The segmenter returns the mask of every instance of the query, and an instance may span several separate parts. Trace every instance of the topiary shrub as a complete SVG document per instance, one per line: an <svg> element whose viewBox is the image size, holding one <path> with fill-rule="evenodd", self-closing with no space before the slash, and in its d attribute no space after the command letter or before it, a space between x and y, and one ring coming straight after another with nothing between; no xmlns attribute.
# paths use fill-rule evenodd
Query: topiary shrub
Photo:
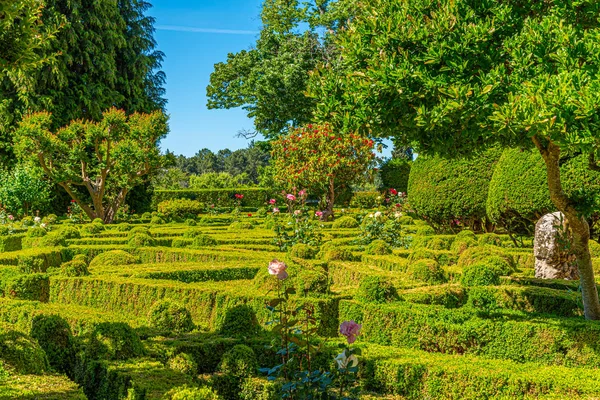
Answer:
<svg viewBox="0 0 600 400"><path fill-rule="evenodd" d="M470 248L464 251L460 256L457 263L458 267L463 267L474 264L488 264L493 265L498 268L501 274L508 275L515 271L516 267L515 261L511 255L507 253L501 248L489 245L487 246L478 246Z"/></svg>
<svg viewBox="0 0 600 400"><path fill-rule="evenodd" d="M211 389L207 387L200 387L202 388L184 386L184 387L175 388L166 393L164 397L165 400L221 400L221 398Z"/></svg>
<svg viewBox="0 0 600 400"><path fill-rule="evenodd" d="M478 245L483 246L488 245L499 246L499 248L502 244L501 238L497 234L491 233L487 233L480 235L478 239Z"/></svg>
<svg viewBox="0 0 600 400"><path fill-rule="evenodd" d="M228 309L225 314L224 320L218 330L219 334L229 337L251 337L260 331L260 326L257 319L255 310L250 307L245 305L239 305Z"/></svg>
<svg viewBox="0 0 600 400"><path fill-rule="evenodd" d="M421 259L410 264L408 271L409 275L412 279L433 285L445 283L447 280L443 269L436 260L429 259Z"/></svg>
<svg viewBox="0 0 600 400"><path fill-rule="evenodd" d="M398 298L398 294L396 290L389 280L379 276L369 276L362 279L359 286L356 296L356 299L363 302L369 302L382 303L397 300Z"/></svg>
<svg viewBox="0 0 600 400"><path fill-rule="evenodd" d="M196 236L193 239L192 243L192 247L198 248L203 247L217 246L218 244L217 240L207 235L203 234Z"/></svg>
<svg viewBox="0 0 600 400"><path fill-rule="evenodd" d="M185 248L191 245L191 244L190 240L183 238L176 238L172 240L171 247L176 248Z"/></svg>
<svg viewBox="0 0 600 400"><path fill-rule="evenodd" d="M131 229L131 225L129 223L123 222L124 223L120 223L115 226L116 230L120 232L125 232L130 230Z"/></svg>
<svg viewBox="0 0 600 400"><path fill-rule="evenodd" d="M294 281L297 292L306 295L310 293L317 293L324 294L329 292L329 280L325 271L321 270L301 269L296 275Z"/></svg>
<svg viewBox="0 0 600 400"><path fill-rule="evenodd" d="M87 235L96 235L103 231L105 229L103 225L98 223L90 223L83 225L81 228L81 232Z"/></svg>
<svg viewBox="0 0 600 400"><path fill-rule="evenodd" d="M39 226L32 226L34 227L30 227L27 231L27 237L42 237L47 235L47 230Z"/></svg>
<svg viewBox="0 0 600 400"><path fill-rule="evenodd" d="M165 220L162 218L158 216L154 216L153 218L152 216L150 223L153 225L158 225L165 224Z"/></svg>
<svg viewBox="0 0 600 400"><path fill-rule="evenodd" d="M203 205L200 201L185 199L175 199L171 200L166 200L159 203L157 208L160 213L164 214L165 217L170 218L189 218L195 216L203 211Z"/></svg>
<svg viewBox="0 0 600 400"><path fill-rule="evenodd" d="M478 242L473 238L467 237L457 237L453 242L450 248L450 250L460 255L466 250L469 248L478 246Z"/></svg>
<svg viewBox="0 0 600 400"><path fill-rule="evenodd" d="M7 279L3 283L4 294L9 297L18 299L44 302L48 302L50 294L50 284L48 275L41 273L31 273L27 274L22 274L13 276Z"/></svg>
<svg viewBox="0 0 600 400"><path fill-rule="evenodd" d="M73 260L61 264L61 273L66 276L73 277L86 276L90 274L88 269L88 265L86 255L79 254L74 256Z"/></svg>
<svg viewBox="0 0 600 400"><path fill-rule="evenodd" d="M93 358L115 360L124 360L137 357L144 355L145 351L142 342L137 334L128 324L119 322L104 322L96 325L90 334L86 354Z"/></svg>
<svg viewBox="0 0 600 400"><path fill-rule="evenodd" d="M65 239L77 239L81 238L81 232L76 228L72 226L65 226L57 233L60 235Z"/></svg>
<svg viewBox="0 0 600 400"><path fill-rule="evenodd" d="M11 331L0 331L0 359L7 365L13 368L19 374L41 374L47 371L49 367L46 354L36 340L20 332L9 330Z"/></svg>
<svg viewBox="0 0 600 400"><path fill-rule="evenodd" d="M183 237L186 238L192 238L192 239L196 237L204 234L202 230L198 228L194 228L196 229L189 229L184 232Z"/></svg>
<svg viewBox="0 0 600 400"><path fill-rule="evenodd" d="M430 237L431 239L427 241L426 245L424 246L428 249L433 250L448 250L450 246L449 241L441 238L442 237Z"/></svg>
<svg viewBox="0 0 600 400"><path fill-rule="evenodd" d="M190 226L196 226L197 224L195 220L193 219L188 219L185 221L185 225Z"/></svg>
<svg viewBox="0 0 600 400"><path fill-rule="evenodd" d="M45 315L41 314L34 317L31 324L30 336L38 341L39 344L46 354L50 365L54 370L60 373L64 373L71 377L73 376L73 369L75 365L75 342L69 324L61 317L57 315Z"/></svg>
<svg viewBox="0 0 600 400"><path fill-rule="evenodd" d="M133 228L128 232L128 238L131 238L137 234L143 234L147 235L152 236L151 233L148 228L142 226L138 226Z"/></svg>
<svg viewBox="0 0 600 400"><path fill-rule="evenodd" d="M486 217L486 203L489 183L494 171L494 166L500 157L501 149L490 149L482 153L469 158L455 159L446 159L439 157L428 157L420 156L412 163L408 185L408 202L418 215L439 228L448 228L456 220L479 231L483 228Z"/></svg>
<svg viewBox="0 0 600 400"><path fill-rule="evenodd" d="M464 267L461 278L461 282L463 286L476 286L499 285L501 273L496 267L481 263L474 263L476 264L471 264Z"/></svg>
<svg viewBox="0 0 600 400"><path fill-rule="evenodd" d="M339 229L356 228L360 225L359 224L357 220L350 216L344 216L337 219L333 221L332 228L335 229Z"/></svg>
<svg viewBox="0 0 600 400"><path fill-rule="evenodd" d="M390 158L384 162L381 166L379 175L382 182L382 188L385 189L393 188L400 192L407 192L408 188L408 184L412 163L410 160L403 158Z"/></svg>
<svg viewBox="0 0 600 400"><path fill-rule="evenodd" d="M149 235L141 233L138 233L128 239L128 246L136 248L145 247L153 247L155 244L155 240Z"/></svg>
<svg viewBox="0 0 600 400"><path fill-rule="evenodd" d="M48 215L42 218L42 223L46 224L47 225L54 225L58 221L58 217L54 214L48 214Z"/></svg>
<svg viewBox="0 0 600 400"><path fill-rule="evenodd" d="M235 221L229 225L228 230L245 230L254 229L254 226L249 222L239 221Z"/></svg>
<svg viewBox="0 0 600 400"><path fill-rule="evenodd" d="M355 192L350 202L350 206L355 208L366 209L370 209L374 208L378 206L382 203L382 198L380 193L376 191L365 191L363 192Z"/></svg>
<svg viewBox="0 0 600 400"><path fill-rule="evenodd" d="M183 306L167 300L162 300L153 305L148 315L148 325L154 328L178 332L189 332L195 328L190 312Z"/></svg>
<svg viewBox="0 0 600 400"><path fill-rule="evenodd" d="M415 232L415 235L420 236L431 236L435 235L435 231L431 226L427 225L422 225L418 226Z"/></svg>
<svg viewBox="0 0 600 400"><path fill-rule="evenodd" d="M469 289L468 293L467 306L474 308L483 313L488 314L496 311L500 309L498 298L498 294L496 290L488 287L484 287L474 286Z"/></svg>
<svg viewBox="0 0 600 400"><path fill-rule="evenodd" d="M179 353L169 359L167 364L169 368L173 370L193 377L198 375L198 366L192 356L186 353Z"/></svg>
<svg viewBox="0 0 600 400"><path fill-rule="evenodd" d="M289 252L291 256L300 258L305 259L314 259L318 251L313 247L306 244L298 243L293 245Z"/></svg>
<svg viewBox="0 0 600 400"><path fill-rule="evenodd" d="M218 370L219 372L241 378L256 376L258 372L258 364L256 356L253 350L249 347L245 345L240 344L235 346L224 354L218 366Z"/></svg>
<svg viewBox="0 0 600 400"><path fill-rule="evenodd" d="M112 250L100 254L95 257L89 264L90 268L95 268L103 266L103 265L110 266L131 265L140 263L140 259L137 257L125 251L121 250Z"/></svg>
<svg viewBox="0 0 600 400"><path fill-rule="evenodd" d="M355 259L354 255L349 250L341 248L334 248L323 252L321 250L322 255L322 259L326 261L354 261Z"/></svg>
<svg viewBox="0 0 600 400"><path fill-rule="evenodd" d="M367 245L365 249L365 253L371 255L387 255L392 254L392 249L385 241L378 239L373 241L368 245Z"/></svg>

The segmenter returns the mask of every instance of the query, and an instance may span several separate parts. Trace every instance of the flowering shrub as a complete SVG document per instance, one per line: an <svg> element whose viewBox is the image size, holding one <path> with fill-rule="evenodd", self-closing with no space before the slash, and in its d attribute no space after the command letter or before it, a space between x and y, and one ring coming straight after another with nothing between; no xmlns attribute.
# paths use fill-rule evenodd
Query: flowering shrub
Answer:
<svg viewBox="0 0 600 400"><path fill-rule="evenodd" d="M393 247L402 248L408 248L413 237L405 235L402 225L401 219L404 215L404 211L408 206L405 200L407 196L403 193L399 193L395 189L391 189L387 195L384 201L386 205L382 210L371 213L364 217L360 226L361 232L357 240L360 244L367 245L376 240L382 240Z"/></svg>
<svg viewBox="0 0 600 400"><path fill-rule="evenodd" d="M275 233L274 244L284 251L299 243L310 245L315 247L320 246L322 240L321 225L316 221L311 218L309 209L305 206L306 196L306 191L300 190L297 195L290 193L284 194L289 212L287 216L281 214L279 208L274 207L271 216L273 225L273 229ZM272 199L272 204L277 203Z"/></svg>

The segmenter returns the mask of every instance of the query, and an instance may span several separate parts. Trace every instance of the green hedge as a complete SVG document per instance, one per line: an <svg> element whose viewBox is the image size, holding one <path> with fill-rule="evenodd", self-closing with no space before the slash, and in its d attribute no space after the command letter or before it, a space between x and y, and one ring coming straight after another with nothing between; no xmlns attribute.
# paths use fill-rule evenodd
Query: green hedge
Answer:
<svg viewBox="0 0 600 400"><path fill-rule="evenodd" d="M15 235L0 236L0 252L5 252L21 250L22 246L22 239L26 236L23 234L13 234Z"/></svg>
<svg viewBox="0 0 600 400"><path fill-rule="evenodd" d="M153 279L174 280L186 283L213 281L248 280L254 278L259 268L242 267L238 268L226 268L211 267L203 269L198 268L191 270L164 271L158 272L147 272L136 275L138 278Z"/></svg>
<svg viewBox="0 0 600 400"><path fill-rule="evenodd" d="M215 207L233 207L237 206L237 200L234 194L241 194L244 196L240 205L247 207L262 207L274 194L272 189L266 188L232 188L230 189L214 189L192 190L158 190L154 192L152 202L154 210L162 202L167 200L184 199L195 200L202 203L206 206L215 205Z"/></svg>
<svg viewBox="0 0 600 400"><path fill-rule="evenodd" d="M406 193L408 189L408 182L412 163L406 159L396 158L391 158L383 163L380 169L380 173L383 189L396 189L397 191Z"/></svg>
<svg viewBox="0 0 600 400"><path fill-rule="evenodd" d="M448 228L453 220L457 220L475 230L482 230L483 224L486 219L486 202L489 182L494 170L494 166L501 154L501 149L491 149L485 152L466 159L445 159L438 157L427 157L419 156L412 164L408 185L408 201L418 215L424 218L430 223L439 228Z"/></svg>

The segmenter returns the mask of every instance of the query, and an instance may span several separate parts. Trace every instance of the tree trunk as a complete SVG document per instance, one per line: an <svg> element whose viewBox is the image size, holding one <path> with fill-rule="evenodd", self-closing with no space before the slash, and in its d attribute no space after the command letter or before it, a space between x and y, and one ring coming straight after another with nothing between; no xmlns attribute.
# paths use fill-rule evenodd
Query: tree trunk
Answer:
<svg viewBox="0 0 600 400"><path fill-rule="evenodd" d="M327 221L330 216L333 221L334 217L334 210L333 210L335 198L334 182L334 178L330 178L329 184L328 193L326 197L326 208L323 212L321 217L321 221Z"/></svg>
<svg viewBox="0 0 600 400"><path fill-rule="evenodd" d="M580 277L580 282L585 318L591 320L600 320L600 303L591 260L589 248L590 230L587 221L579 215L573 204L563 191L559 167L560 149L557 145L550 141L546 144L542 143L538 138L534 136L533 141L543 157L547 170L547 175L550 197L555 206L564 214L569 224L573 236L572 253L577 257L577 264Z"/></svg>

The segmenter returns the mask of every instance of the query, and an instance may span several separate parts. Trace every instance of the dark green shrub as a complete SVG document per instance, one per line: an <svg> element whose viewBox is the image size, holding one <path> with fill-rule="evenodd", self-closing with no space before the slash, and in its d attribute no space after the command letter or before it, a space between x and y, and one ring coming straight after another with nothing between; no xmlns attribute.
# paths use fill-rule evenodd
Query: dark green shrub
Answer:
<svg viewBox="0 0 600 400"><path fill-rule="evenodd" d="M371 302L382 303L397 300L398 296L397 292L393 285L390 283L388 279L378 276L369 276L362 279L359 286L358 291L356 295L356 299L363 302Z"/></svg>
<svg viewBox="0 0 600 400"><path fill-rule="evenodd" d="M296 275L294 281L297 292L306 295L310 293L319 293L324 294L328 292L329 288L329 281L326 272L322 270L301 269Z"/></svg>
<svg viewBox="0 0 600 400"><path fill-rule="evenodd" d="M41 273L32 273L30 274L22 274L11 277L5 280L3 289L5 294L9 297L24 300L28 300L44 302L49 302L50 286L48 275Z"/></svg>
<svg viewBox="0 0 600 400"><path fill-rule="evenodd" d="M377 239L368 244L365 249L365 253L371 255L385 255L392 254L392 249L385 241Z"/></svg>
<svg viewBox="0 0 600 400"><path fill-rule="evenodd" d="M499 285L501 273L496 267L481 263L474 263L476 264L471 264L464 267L461 278L461 282L463 286L476 286Z"/></svg>
<svg viewBox="0 0 600 400"><path fill-rule="evenodd" d="M138 233L128 239L128 246L137 248L142 247L153 247L155 244L155 240L149 235L141 233Z"/></svg>
<svg viewBox="0 0 600 400"><path fill-rule="evenodd" d="M413 262L409 267L408 273L411 278L428 284L434 285L448 282L443 269L436 260L428 259L420 259L420 260Z"/></svg>
<svg viewBox="0 0 600 400"><path fill-rule="evenodd" d="M220 334L230 337L251 337L260 331L260 326L257 319L255 310L250 307L245 305L239 305L228 309L226 312L223 322L218 330Z"/></svg>
<svg viewBox="0 0 600 400"><path fill-rule="evenodd" d="M289 252L291 256L300 258L305 259L313 259L316 255L318 251L313 247L306 244L298 243L293 245Z"/></svg>
<svg viewBox="0 0 600 400"><path fill-rule="evenodd" d="M190 312L183 306L167 300L162 300L153 305L148 315L148 322L149 326L159 329L180 332L189 332L195 328Z"/></svg>
<svg viewBox="0 0 600 400"><path fill-rule="evenodd" d="M496 246L478 246L469 248L462 253L459 258L457 264L459 267L463 267L474 264L488 264L493 265L498 268L501 274L508 275L515 271L516 265L512 256L503 249Z"/></svg>
<svg viewBox="0 0 600 400"><path fill-rule="evenodd" d="M75 346L74 339L69 324L61 317L57 315L45 315L37 315L33 318L31 326L30 336L38 341L39 344L46 354L50 365L54 370L60 373L64 373L72 377L75 360Z"/></svg>
<svg viewBox="0 0 600 400"><path fill-rule="evenodd" d="M24 239L22 235L8 235L8 228L4 227L7 231L4 236L0 236L0 252L4 252L20 250L22 249L22 240Z"/></svg>
<svg viewBox="0 0 600 400"><path fill-rule="evenodd" d="M494 171L493 167L499 158L501 153L500 149L491 149L470 158L456 159L445 159L438 157L426 157L420 156L412 163L408 186L408 202L419 216L426 218L427 222L441 228L450 226L455 220L459 220L462 224L481 230L486 216L486 203L489 183Z"/></svg>
<svg viewBox="0 0 600 400"><path fill-rule="evenodd" d="M491 233L486 233L481 235L480 235L478 239L478 245L483 246L488 245L501 246L502 244L501 238L497 234Z"/></svg>
<svg viewBox="0 0 600 400"><path fill-rule="evenodd" d="M86 256L81 254L77 254L70 262L66 262L61 265L61 272L63 275L72 277L85 276L89 275L88 265Z"/></svg>
<svg viewBox="0 0 600 400"><path fill-rule="evenodd" d="M281 383L269 381L259 378L248 378L243 381L240 396L241 400L280 400L281 396L280 394L281 390Z"/></svg>
<svg viewBox="0 0 600 400"><path fill-rule="evenodd" d="M10 330L12 331L0 331L0 358L4 363L13 368L19 374L41 374L47 371L49 367L46 354L36 340L22 333Z"/></svg>
<svg viewBox="0 0 600 400"><path fill-rule="evenodd" d="M104 266L110 266L131 265L140 263L140 259L137 257L125 251L121 250L112 250L105 252L98 255L89 263L89 268L96 268Z"/></svg>
<svg viewBox="0 0 600 400"><path fill-rule="evenodd" d="M408 184L411 167L411 161L403 158L390 158L381 165L380 173L383 189L388 189L392 188L397 190L399 192L407 192L408 188Z"/></svg>
<svg viewBox="0 0 600 400"><path fill-rule="evenodd" d="M235 188L213 189L202 189L192 190L188 189L176 190L155 190L153 194L152 204L155 207L163 201L177 199L187 199L194 200L208 205L215 204L221 207L233 207L237 206L237 201L235 194L243 194L242 207L262 207L273 195L272 190L268 188L253 187L251 188Z"/></svg>
<svg viewBox="0 0 600 400"><path fill-rule="evenodd" d="M77 239L81 238L81 233L76 227L70 226L64 226L59 232L60 235L65 239Z"/></svg>
<svg viewBox="0 0 600 400"><path fill-rule="evenodd" d="M254 352L249 346L239 344L235 346L224 354L218 367L219 372L241 378L256 376L258 372L258 364L256 356Z"/></svg>
<svg viewBox="0 0 600 400"><path fill-rule="evenodd" d="M219 396L208 387L189 387L185 386L179 388L173 389L165 394L164 399L167 400L222 400Z"/></svg>
<svg viewBox="0 0 600 400"><path fill-rule="evenodd" d="M130 326L125 323L117 322L106 322L97 324L90 335L86 352L89 356L100 359L123 360L138 357L144 355L145 351L142 343L138 335Z"/></svg>
<svg viewBox="0 0 600 400"><path fill-rule="evenodd" d="M198 366L194 359L191 355L184 353L180 353L168 359L168 364L169 368L175 371L194 377L198 375Z"/></svg>
<svg viewBox="0 0 600 400"><path fill-rule="evenodd" d="M19 255L17 263L20 272L24 273L45 272L47 268L46 264L42 258L29 255Z"/></svg>
<svg viewBox="0 0 600 400"><path fill-rule="evenodd" d="M355 192L351 200L350 205L352 207L363 209L371 209L379 206L382 202L382 198L380 192Z"/></svg>
<svg viewBox="0 0 600 400"><path fill-rule="evenodd" d="M493 288L482 286L483 287L476 286L469 288L468 295L467 306L472 307L485 313L490 313L496 311L500 308L497 293Z"/></svg>
<svg viewBox="0 0 600 400"><path fill-rule="evenodd" d="M332 225L333 229L335 229L358 228L359 224L353 217L349 216L345 216L335 219Z"/></svg>
<svg viewBox="0 0 600 400"><path fill-rule="evenodd" d="M159 212L163 214L168 218L189 218L195 216L203 211L203 204L198 201L186 199L174 199L172 200L167 200L159 203L157 208Z"/></svg>
<svg viewBox="0 0 600 400"><path fill-rule="evenodd" d="M192 247L200 248L201 247L207 247L214 246L218 245L218 244L217 240L207 235L203 234L196 236L193 239L192 243Z"/></svg>

